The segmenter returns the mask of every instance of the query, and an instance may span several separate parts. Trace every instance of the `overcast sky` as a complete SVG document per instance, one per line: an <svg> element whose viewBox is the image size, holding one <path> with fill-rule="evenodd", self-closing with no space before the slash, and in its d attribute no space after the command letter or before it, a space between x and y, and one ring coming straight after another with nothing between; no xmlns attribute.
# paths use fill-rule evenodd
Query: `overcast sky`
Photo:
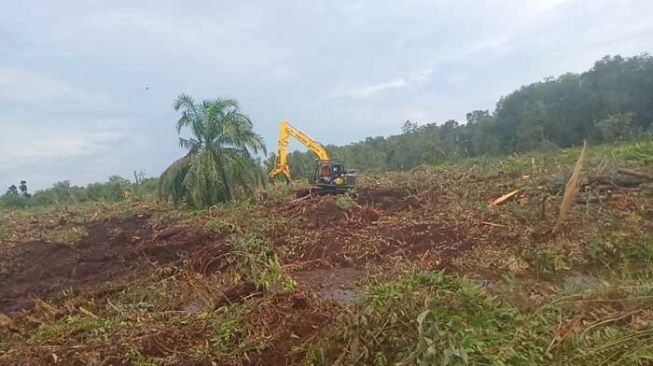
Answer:
<svg viewBox="0 0 653 366"><path fill-rule="evenodd" d="M223 97L237 98L267 143L268 151L274 151L279 120L287 119L323 143L344 144L372 136L396 134L406 119L421 123L440 122L453 118L463 121L466 112L476 109L493 109L497 99L524 84L569 71L584 71L605 54L635 55L653 49L653 1L602 0L480 1L228 1L16 1L2 0L0 17L0 190L25 178L33 191L64 179L80 186L116 174L130 178L134 169L157 175L184 152L178 148L174 124L177 118L171 104L179 93L189 93L197 99Z"/></svg>

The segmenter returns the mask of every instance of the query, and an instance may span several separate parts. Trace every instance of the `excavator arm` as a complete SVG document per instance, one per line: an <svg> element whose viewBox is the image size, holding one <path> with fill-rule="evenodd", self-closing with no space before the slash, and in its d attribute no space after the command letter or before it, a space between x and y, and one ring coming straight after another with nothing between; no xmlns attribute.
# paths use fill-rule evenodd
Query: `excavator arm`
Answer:
<svg viewBox="0 0 653 366"><path fill-rule="evenodd" d="M275 167L269 174L270 180L273 180L277 175L282 174L286 177L287 181L290 182L291 178L290 168L288 164L287 155L288 140L291 136L293 137L304 145L318 156L319 160L329 160L328 154L323 146L318 142L314 140L304 133L290 125L287 121L281 121L277 157L277 163Z"/></svg>

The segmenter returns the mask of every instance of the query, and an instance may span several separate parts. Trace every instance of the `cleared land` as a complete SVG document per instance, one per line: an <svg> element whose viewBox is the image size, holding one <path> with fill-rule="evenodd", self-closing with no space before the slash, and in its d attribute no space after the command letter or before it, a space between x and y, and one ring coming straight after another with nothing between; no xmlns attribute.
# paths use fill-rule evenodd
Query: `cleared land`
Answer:
<svg viewBox="0 0 653 366"><path fill-rule="evenodd" d="M649 154L650 144L591 148L582 190L560 231L553 233L564 186L579 153L576 149L501 159L467 161L456 166L420 168L411 172L364 175L355 196L297 196L293 188L271 187L250 201L192 213L152 202L75 207L39 212L3 212L0 227L0 364L91 364L95 365L240 364L393 364L401 360L408 364L647 364L653 356L653 189L645 176L653 172L636 154ZM489 205L493 200L518 188L519 192L499 206ZM621 167L643 173L642 178L617 171Z"/></svg>

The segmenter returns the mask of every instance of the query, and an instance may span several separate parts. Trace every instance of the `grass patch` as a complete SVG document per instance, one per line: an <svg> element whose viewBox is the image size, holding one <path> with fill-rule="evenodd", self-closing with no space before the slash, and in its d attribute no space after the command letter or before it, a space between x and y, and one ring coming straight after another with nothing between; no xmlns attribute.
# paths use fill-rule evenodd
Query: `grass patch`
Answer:
<svg viewBox="0 0 653 366"><path fill-rule="evenodd" d="M615 156L628 161L633 161L644 165L653 164L653 142L648 141L632 144L628 144L621 146L615 147L614 152Z"/></svg>

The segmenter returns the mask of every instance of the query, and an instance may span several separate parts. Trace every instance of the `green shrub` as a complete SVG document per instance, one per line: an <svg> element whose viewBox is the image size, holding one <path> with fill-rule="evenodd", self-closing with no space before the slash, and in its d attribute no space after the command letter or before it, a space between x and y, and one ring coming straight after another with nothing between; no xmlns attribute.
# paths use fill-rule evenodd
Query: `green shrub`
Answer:
<svg viewBox="0 0 653 366"><path fill-rule="evenodd" d="M233 249L236 256L236 265L238 268L238 273L248 280L254 283L257 287L267 289L279 289L282 291L292 291L296 286L296 282L285 272L277 255L266 240L255 234L248 234L241 237L237 237L232 240Z"/></svg>
<svg viewBox="0 0 653 366"><path fill-rule="evenodd" d="M0 208L9 209L20 209L24 208L28 206L30 202L29 198L21 195L15 194L6 194L0 197Z"/></svg>

